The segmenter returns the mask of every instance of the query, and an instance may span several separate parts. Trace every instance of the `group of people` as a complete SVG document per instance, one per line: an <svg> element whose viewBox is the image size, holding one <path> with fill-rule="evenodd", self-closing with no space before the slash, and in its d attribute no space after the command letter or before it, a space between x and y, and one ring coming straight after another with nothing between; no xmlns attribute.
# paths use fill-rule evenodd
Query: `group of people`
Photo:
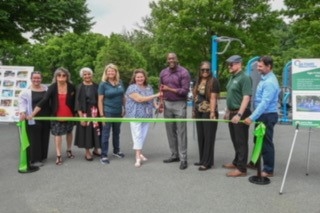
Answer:
<svg viewBox="0 0 320 213"><path fill-rule="evenodd" d="M66 156L71 159L75 157L71 150L73 138L72 131L75 124L76 126L74 145L85 149L85 160L92 161L94 155L99 157L102 164L110 164L108 156L109 139L112 132L113 155L121 159L125 156L120 150L120 138L121 122L106 122L86 121L76 122L63 120L63 117L95 117L118 118L124 117L135 118L152 118L154 109L163 114L164 118L187 118L187 101L191 79L189 71L180 65L176 53L168 53L167 58L167 67L160 72L159 92L155 94L148 80L146 71L141 68L134 70L129 86L125 89L117 66L113 64L106 65L100 84L93 83L93 73L91 69L86 67L80 70L80 75L84 81L76 87L71 83L69 71L64 68L59 68L55 71L53 81L48 88L41 84L42 74L37 71L31 74L31 86L19 95L20 120L28 120L27 131L30 143L28 150L28 159L30 171L36 167L42 166L47 157L50 131L54 138L56 149L56 165L63 165L62 150L62 136L66 134L67 147ZM251 78L242 71L242 57L235 55L227 59L230 75L230 79L227 85L227 109L223 119L229 120L229 127L231 139L235 150L235 156L233 162L222 165L228 169L233 169L226 176L233 177L246 176L247 166L254 167L255 165L248 163L248 137L249 125L256 120L266 124L266 134L264 138L263 157L264 162L262 176L269 177L273 175L274 161L273 128L277 121L277 107L279 88L278 82L272 70L273 66L272 58L268 56L261 57L258 62L258 71L262 76L255 95L253 112L249 111L252 92ZM193 91L194 104L191 117L203 119L196 122L199 152L199 161L194 164L202 171L208 170L214 166L214 148L218 122L213 121L219 117L218 108L218 102L220 91L219 80L212 75L210 62L204 61L200 65ZM179 167L182 171L188 167L187 150L187 129L186 122L166 122L165 126L171 155L162 162L166 163L181 162ZM147 159L142 151L149 127L149 122L130 122L130 126L135 156L135 167L140 167ZM39 116L47 116L58 117L60 120L48 121L38 120L33 118Z"/></svg>

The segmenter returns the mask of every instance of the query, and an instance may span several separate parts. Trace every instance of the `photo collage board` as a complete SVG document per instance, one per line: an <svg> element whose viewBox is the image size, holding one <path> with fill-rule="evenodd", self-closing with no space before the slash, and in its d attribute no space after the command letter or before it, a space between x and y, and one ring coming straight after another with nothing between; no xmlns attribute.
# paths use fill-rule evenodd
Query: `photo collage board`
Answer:
<svg viewBox="0 0 320 213"><path fill-rule="evenodd" d="M21 91L29 87L31 83L30 78L33 71L35 67L27 66L0 66L0 122L17 122L19 119L18 98Z"/></svg>

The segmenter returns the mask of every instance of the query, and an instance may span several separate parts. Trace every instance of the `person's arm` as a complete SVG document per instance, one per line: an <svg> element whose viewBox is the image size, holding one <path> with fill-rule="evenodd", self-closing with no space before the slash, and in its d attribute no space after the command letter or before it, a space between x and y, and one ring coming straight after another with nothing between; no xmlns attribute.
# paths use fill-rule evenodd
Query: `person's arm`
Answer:
<svg viewBox="0 0 320 213"><path fill-rule="evenodd" d="M20 93L18 101L19 105L18 104L19 108L19 120L21 121L26 119L27 117L28 102L27 97L27 91L24 91Z"/></svg>
<svg viewBox="0 0 320 213"><path fill-rule="evenodd" d="M215 112L217 110L216 108L217 104L218 94L216 93L211 93L210 100L210 119L216 119Z"/></svg>
<svg viewBox="0 0 320 213"><path fill-rule="evenodd" d="M105 116L104 113L104 108L103 104L104 100L104 95L98 95L98 108L100 117L104 117Z"/></svg>
<svg viewBox="0 0 320 213"><path fill-rule="evenodd" d="M235 124L239 122L241 119L241 118L247 107L250 102L250 98L252 98L248 95L244 95L242 100L241 105L239 109L237 114L231 119L232 123L236 123Z"/></svg>
<svg viewBox="0 0 320 213"><path fill-rule="evenodd" d="M159 93L148 96L143 96L138 93L134 92L135 93L132 93L128 96L131 98L135 101L140 103L143 102L147 102L153 100L155 98L159 97Z"/></svg>

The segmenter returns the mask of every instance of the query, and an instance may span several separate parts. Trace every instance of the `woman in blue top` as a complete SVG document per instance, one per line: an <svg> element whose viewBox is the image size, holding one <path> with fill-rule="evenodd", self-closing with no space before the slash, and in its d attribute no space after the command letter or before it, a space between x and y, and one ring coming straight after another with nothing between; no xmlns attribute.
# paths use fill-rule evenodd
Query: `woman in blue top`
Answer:
<svg viewBox="0 0 320 213"><path fill-rule="evenodd" d="M108 64L103 72L102 81L99 85L98 90L98 105L99 113L101 117L115 117L119 118L123 117L125 113L124 106L125 102L124 98L124 94L125 90L119 74L118 67L113 64ZM120 130L121 122L108 122L102 124L101 145L101 157L100 162L103 164L109 164L108 153L109 140L110 132L111 127L112 129L113 151L113 155L119 158L123 158L124 154L120 150Z"/></svg>
<svg viewBox="0 0 320 213"><path fill-rule="evenodd" d="M148 80L146 72L142 69L135 70L131 79L130 85L126 92L126 116L132 118L152 118L153 114L153 108L158 106L153 100L158 97L159 97L159 93L153 95L153 91L152 86L148 85ZM130 125L133 142L133 149L135 150L136 158L135 166L140 167L142 161L146 161L147 159L142 153L142 147L143 147L148 130L149 126L149 123L143 122L130 122Z"/></svg>

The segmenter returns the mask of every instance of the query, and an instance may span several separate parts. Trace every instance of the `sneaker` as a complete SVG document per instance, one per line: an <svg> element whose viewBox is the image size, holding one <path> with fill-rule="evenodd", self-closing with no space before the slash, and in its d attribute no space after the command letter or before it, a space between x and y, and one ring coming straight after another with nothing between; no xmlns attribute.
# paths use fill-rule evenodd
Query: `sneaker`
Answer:
<svg viewBox="0 0 320 213"><path fill-rule="evenodd" d="M100 160L101 163L104 164L109 164L110 163L108 158L106 157L102 157Z"/></svg>
<svg viewBox="0 0 320 213"><path fill-rule="evenodd" d="M117 152L119 153L113 153L113 156L120 158L123 158L125 155L121 152Z"/></svg>

